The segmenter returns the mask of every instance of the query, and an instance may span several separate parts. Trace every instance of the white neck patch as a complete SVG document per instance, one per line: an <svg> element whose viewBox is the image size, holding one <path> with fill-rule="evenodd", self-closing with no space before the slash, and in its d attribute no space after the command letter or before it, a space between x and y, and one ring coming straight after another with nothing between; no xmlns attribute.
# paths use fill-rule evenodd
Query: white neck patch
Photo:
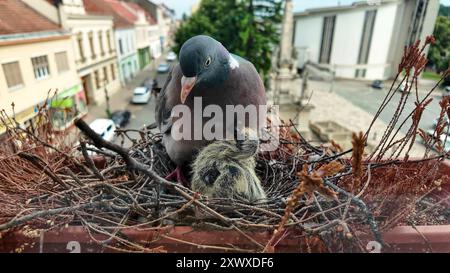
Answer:
<svg viewBox="0 0 450 273"><path fill-rule="evenodd" d="M230 53L229 58L229 65L232 70L237 69L235 68L239 68L239 63Z"/></svg>

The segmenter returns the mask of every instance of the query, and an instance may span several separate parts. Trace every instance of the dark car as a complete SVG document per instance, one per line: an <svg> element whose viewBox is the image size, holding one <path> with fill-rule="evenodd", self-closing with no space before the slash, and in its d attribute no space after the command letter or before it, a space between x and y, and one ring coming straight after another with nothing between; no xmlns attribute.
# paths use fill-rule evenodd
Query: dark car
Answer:
<svg viewBox="0 0 450 273"><path fill-rule="evenodd" d="M122 110L120 111L116 111L112 114L111 118L117 126L121 127L125 127L129 122L131 117L131 112L127 110Z"/></svg>
<svg viewBox="0 0 450 273"><path fill-rule="evenodd" d="M140 86L142 87L146 87L150 89L150 91L153 87L155 82L155 79L151 78L146 78L142 83Z"/></svg>
<svg viewBox="0 0 450 273"><path fill-rule="evenodd" d="M383 82L380 80L376 80L372 82L371 87L377 89L382 89L383 87Z"/></svg>

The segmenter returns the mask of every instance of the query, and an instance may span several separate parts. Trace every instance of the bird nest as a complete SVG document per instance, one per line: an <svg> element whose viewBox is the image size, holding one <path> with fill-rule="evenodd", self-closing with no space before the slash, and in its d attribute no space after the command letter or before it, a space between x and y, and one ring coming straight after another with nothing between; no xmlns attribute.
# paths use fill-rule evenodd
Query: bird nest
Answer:
<svg viewBox="0 0 450 273"><path fill-rule="evenodd" d="M0 145L0 233L18 230L48 230L71 225L85 226L93 240L111 249L132 252L150 252L163 251L156 240L150 245L132 241L122 234L122 230L137 229L142 231L167 230L174 226L189 226L202 230L233 230L249 240L248 250L227 245L221 246L220 250L239 251L274 252L279 242L293 234L304 238L307 246L306 251L334 252L339 251L366 251L366 242L375 240L384 245L382 232L400 224L430 224L421 216L439 208L445 198L429 205L430 196L450 179L439 171L443 160L448 156L442 147L440 137L449 127L445 120L450 111L450 99L445 97L441 100L441 111L435 137L426 136L418 127L423 110L429 102L428 97L416 100L416 108L407 118L413 121L407 135L396 139L397 129L405 125L399 119L409 95L414 98L414 87L420 71L409 73L408 67L416 65L424 58L416 44L405 52L404 69L408 72L402 80L410 83L398 102L399 108L374 151L369 154L365 152L366 140L372 126L365 133L353 134L352 149L345 151L333 142L326 145L314 146L307 142L297 130L293 121L280 124L280 144L275 151L258 153L256 160L256 172L267 195L265 201L249 202L239 199L208 198L180 184L163 179L175 168L161 144L161 135L147 128L136 130L116 130L118 139L128 139L133 143L131 148L105 141L97 135L80 119L74 123L83 134L78 138L79 145L73 146L69 136L52 132L48 112L42 107L37 118L42 126L33 131L16 126L15 120L2 113L1 120L8 132ZM409 160L409 153L418 135L423 136L427 149L422 159ZM252 239L252 234L261 230L271 233L265 242ZM392 100L392 96L402 83L392 86L379 112ZM100 242L94 234L106 235L109 239ZM428 199L426 209L421 202ZM430 152L433 147L438 152Z"/></svg>

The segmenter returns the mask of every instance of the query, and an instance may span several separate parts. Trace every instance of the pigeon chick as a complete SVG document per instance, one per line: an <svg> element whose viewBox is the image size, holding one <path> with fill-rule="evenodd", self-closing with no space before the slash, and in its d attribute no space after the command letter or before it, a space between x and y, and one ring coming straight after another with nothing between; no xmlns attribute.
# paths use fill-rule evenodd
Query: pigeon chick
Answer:
<svg viewBox="0 0 450 273"><path fill-rule="evenodd" d="M255 157L259 147L259 141L254 132L247 129L244 134L243 140L232 140L216 141L202 149L195 160L192 165L193 172L192 181L192 190L200 193L210 198L220 198L243 199L252 203L266 200L266 194L261 185L261 183L255 172L255 168L256 164Z"/></svg>

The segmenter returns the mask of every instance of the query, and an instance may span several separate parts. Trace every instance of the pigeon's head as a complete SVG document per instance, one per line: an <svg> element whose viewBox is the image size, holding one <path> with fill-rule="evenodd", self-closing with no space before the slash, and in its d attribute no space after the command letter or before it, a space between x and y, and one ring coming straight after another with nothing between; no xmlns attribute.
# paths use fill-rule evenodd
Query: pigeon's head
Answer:
<svg viewBox="0 0 450 273"><path fill-rule="evenodd" d="M181 101L184 103L194 87L212 87L225 81L228 76L230 59L230 54L222 44L209 36L199 35L191 38L184 43L181 49L179 56L180 66L183 74L182 81Z"/></svg>

